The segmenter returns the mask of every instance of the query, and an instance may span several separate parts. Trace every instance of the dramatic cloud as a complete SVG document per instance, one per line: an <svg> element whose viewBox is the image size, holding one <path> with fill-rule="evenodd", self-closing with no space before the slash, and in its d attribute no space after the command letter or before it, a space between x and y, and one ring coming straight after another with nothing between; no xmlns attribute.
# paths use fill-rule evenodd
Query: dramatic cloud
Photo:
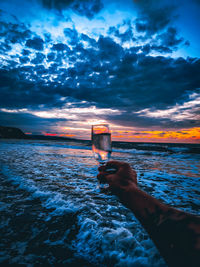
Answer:
<svg viewBox="0 0 200 267"><path fill-rule="evenodd" d="M52 48L52 50L61 51L59 52L68 51L70 50L68 46L66 44L60 43L56 43L58 44L54 44ZM52 60L54 59L53 57Z"/></svg>
<svg viewBox="0 0 200 267"><path fill-rule="evenodd" d="M43 129L43 125L47 125L46 130L51 132L52 128L52 127L56 127L56 125L60 123L58 122L66 121L66 119L44 118L39 117L25 112L12 112L14 113L8 112L1 112L0 110L0 125L6 125L12 127L19 127L24 131L26 132L31 131L31 132L36 134L41 133L42 129Z"/></svg>
<svg viewBox="0 0 200 267"><path fill-rule="evenodd" d="M26 2L15 16L9 13L9 4L12 9L17 6L17 1L7 2L2 0L2 11L0 15L0 100L1 115L7 116L14 121L14 115L17 123L21 122L17 115L17 110L21 117L27 118L29 114L32 121L41 125L39 117L48 119L61 119L64 124L64 119L61 114L65 114L66 122L72 126L76 122L86 124L93 119L106 121L118 126L143 128L148 127L165 129L198 126L199 116L200 60L198 56L191 56L186 53L190 43L180 32L175 22L178 11L178 4L176 8L171 1L129 1L130 9L125 7L121 11L119 7L122 1L116 2L76 0L61 0L57 1L49 0L40 1L34 0L31 5L38 8L38 14L30 12L30 16L21 16L25 20L20 20L20 12L25 12L30 4ZM76 108L81 110L77 117ZM24 116L20 110L25 109ZM11 118L12 110L16 111Z"/></svg>
<svg viewBox="0 0 200 267"><path fill-rule="evenodd" d="M37 37L32 38L34 39L30 39L26 41L26 46L30 48L32 48L36 50L40 50L39 51L43 50L44 42L41 38Z"/></svg>
<svg viewBox="0 0 200 267"><path fill-rule="evenodd" d="M136 38L134 38L133 29L133 28L132 24L130 20L126 20L121 24L117 25L117 27L113 26L109 28L108 33L109 35L113 35L118 38L121 42L121 43L131 41L136 41Z"/></svg>
<svg viewBox="0 0 200 267"><path fill-rule="evenodd" d="M169 27L166 32L163 33L157 36L158 40L160 39L161 43L161 45L163 45L167 47L174 47L180 44L183 40L183 38L177 38L177 30L175 28L171 27Z"/></svg>
<svg viewBox="0 0 200 267"><path fill-rule="evenodd" d="M163 4L163 1L139 0L141 1L134 1L139 10L139 15L137 19L136 20L136 29L140 32L146 32L147 35L151 35L157 33L162 30L165 29L166 26L170 24L172 18L174 13L175 6L169 4L170 2L166 5L167 4Z"/></svg>
<svg viewBox="0 0 200 267"><path fill-rule="evenodd" d="M31 31L22 23L17 24L15 23L8 23L1 21L0 26L0 36L4 38L5 38L6 43L11 43L13 44L18 43L22 43L23 41L31 36Z"/></svg>
<svg viewBox="0 0 200 267"><path fill-rule="evenodd" d="M40 0L45 8L52 9L56 9L60 11L63 10L70 8L76 12L81 15L83 15L91 19L94 15L98 13L103 7L101 0Z"/></svg>
<svg viewBox="0 0 200 267"><path fill-rule="evenodd" d="M95 48L84 49L81 43L81 38L76 43L76 45L72 51L66 44L60 43L53 44L52 49L63 54L48 53L47 57L49 62L49 67L42 65L46 57L44 54L37 52L31 62L34 65L14 68L11 69L5 68L0 71L1 87L1 98L5 100L0 107L21 108L29 107L38 108L42 105L45 107L60 107L65 105L67 101L63 101L63 97L72 97L77 104L81 101L85 101L100 108L117 108L124 112L131 112L140 110L146 108L152 108L165 109L178 103L185 101L190 93L196 91L200 83L200 77L198 74L200 66L200 60L180 58L176 59L157 56L147 56L146 53L150 53L152 46L142 48L145 53L138 54L134 49L124 49L111 38L100 36L96 44ZM72 67L64 68L62 61L64 59L73 64ZM28 55L20 58L21 63L27 63L29 59ZM41 43L40 39L32 39L37 40ZM24 52L28 54L26 49Z"/></svg>

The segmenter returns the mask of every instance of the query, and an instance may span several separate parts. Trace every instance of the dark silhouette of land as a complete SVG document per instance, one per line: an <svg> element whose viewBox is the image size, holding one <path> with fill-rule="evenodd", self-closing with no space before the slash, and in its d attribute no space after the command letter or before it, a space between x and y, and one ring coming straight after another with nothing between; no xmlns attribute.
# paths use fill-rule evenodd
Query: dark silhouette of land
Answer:
<svg viewBox="0 0 200 267"><path fill-rule="evenodd" d="M63 137L55 136L37 135L33 135L25 134L21 129L14 127L10 127L0 126L0 138L11 139L20 139L37 140L42 140L67 141L72 141L77 142L75 141L87 142L91 142L86 140L81 140L73 138Z"/></svg>
<svg viewBox="0 0 200 267"><path fill-rule="evenodd" d="M12 127L8 127L0 126L0 138L12 138L21 139L26 138L26 134L22 133L24 132L18 128Z"/></svg>

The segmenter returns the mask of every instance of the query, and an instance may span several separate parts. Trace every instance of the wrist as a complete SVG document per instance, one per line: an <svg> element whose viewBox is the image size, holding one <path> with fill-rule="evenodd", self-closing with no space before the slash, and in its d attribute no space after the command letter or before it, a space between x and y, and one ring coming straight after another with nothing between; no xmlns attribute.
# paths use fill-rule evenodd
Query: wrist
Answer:
<svg viewBox="0 0 200 267"><path fill-rule="evenodd" d="M134 203L134 198L139 189L135 183L129 183L129 184L125 186L121 186L119 191L119 187L118 190L116 192L118 196L125 206L126 206L130 208L130 204Z"/></svg>
<svg viewBox="0 0 200 267"><path fill-rule="evenodd" d="M128 185L124 186L122 189L123 193L128 195L131 194L135 194L133 193L137 191L140 189L136 186L138 185L133 182L129 182Z"/></svg>

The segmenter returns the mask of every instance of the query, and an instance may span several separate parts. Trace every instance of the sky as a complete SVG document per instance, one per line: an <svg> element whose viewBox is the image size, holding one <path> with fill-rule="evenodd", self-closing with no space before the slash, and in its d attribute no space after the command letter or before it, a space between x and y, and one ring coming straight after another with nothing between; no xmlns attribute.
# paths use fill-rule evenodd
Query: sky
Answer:
<svg viewBox="0 0 200 267"><path fill-rule="evenodd" d="M0 0L0 125L18 127L28 134L39 134L72 137L83 139L90 139L91 124L105 123L110 125L113 140L136 142L167 142L200 143L200 36L199 32L200 22L200 0L193 0L87 0Z"/></svg>

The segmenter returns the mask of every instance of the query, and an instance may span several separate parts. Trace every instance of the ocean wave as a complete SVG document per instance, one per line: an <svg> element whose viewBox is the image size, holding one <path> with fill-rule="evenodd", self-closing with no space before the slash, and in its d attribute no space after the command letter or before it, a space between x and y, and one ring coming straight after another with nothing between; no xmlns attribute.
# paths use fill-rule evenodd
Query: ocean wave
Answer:
<svg viewBox="0 0 200 267"><path fill-rule="evenodd" d="M2 169L3 175L15 186L15 190L24 190L31 194L27 197L27 201L33 201L39 199L41 204L48 213L43 215L38 211L38 216L44 216L43 221L44 225L48 223L56 223L59 232L59 228L60 218L64 220L65 216L76 217L76 225L70 225L71 229L66 225L65 233L60 239L52 240L48 238L44 240L45 244L50 247L65 246L66 238L74 231L73 228L77 229L69 245L73 253L73 259L81 259L89 263L83 266L91 266L91 264L102 266L107 266L108 261L110 266L123 266L135 261L134 267L140 261L145 266L151 266L147 262L154 262L154 266L159 266L159 263L163 263L161 258L155 263L154 258L157 253L156 249L149 239L149 245L141 244L141 238L143 230L140 225L136 222L132 216L127 220L126 216L127 210L122 207L120 214L119 209L116 205L117 200L113 199L115 204L114 206L105 202L105 198L95 190L89 193L95 194L94 200L89 195L85 194L81 201L76 202L73 196L73 192L71 192L71 196L67 198L63 193L57 192L48 188L39 186L35 181L15 174L9 167L4 165ZM23 256L25 264L37 258L37 254L31 259ZM13 264L21 261L21 256L12 260ZM114 220L106 221L107 216L111 213ZM29 248L32 236L30 240L25 242L24 246ZM153 253L151 257L148 251L153 249ZM49 229L48 231L50 236L54 233ZM123 220L119 219L123 215ZM107 198L113 198L111 195ZM24 255L22 250L21 255ZM52 264L55 262L52 259ZM137 261L135 258L137 254ZM38 236L36 231L36 237Z"/></svg>
<svg viewBox="0 0 200 267"><path fill-rule="evenodd" d="M154 245L142 227L131 212L119 203L118 199L109 193L104 193L98 189L97 177L97 164L89 147L85 149L80 146L70 144L73 148L58 146L57 142L47 146L19 144L15 141L11 143L4 143L0 148L0 166L2 170L1 179L1 211L3 215L1 223L1 229L4 236L1 240L2 246L0 257L0 263L30 265L37 262L44 265L48 265L85 266L166 266ZM197 154L174 153L113 147L113 160L128 161L136 170L138 175L138 183L141 189L166 203L189 212L198 213L198 198L199 194L198 183L199 164Z"/></svg>

